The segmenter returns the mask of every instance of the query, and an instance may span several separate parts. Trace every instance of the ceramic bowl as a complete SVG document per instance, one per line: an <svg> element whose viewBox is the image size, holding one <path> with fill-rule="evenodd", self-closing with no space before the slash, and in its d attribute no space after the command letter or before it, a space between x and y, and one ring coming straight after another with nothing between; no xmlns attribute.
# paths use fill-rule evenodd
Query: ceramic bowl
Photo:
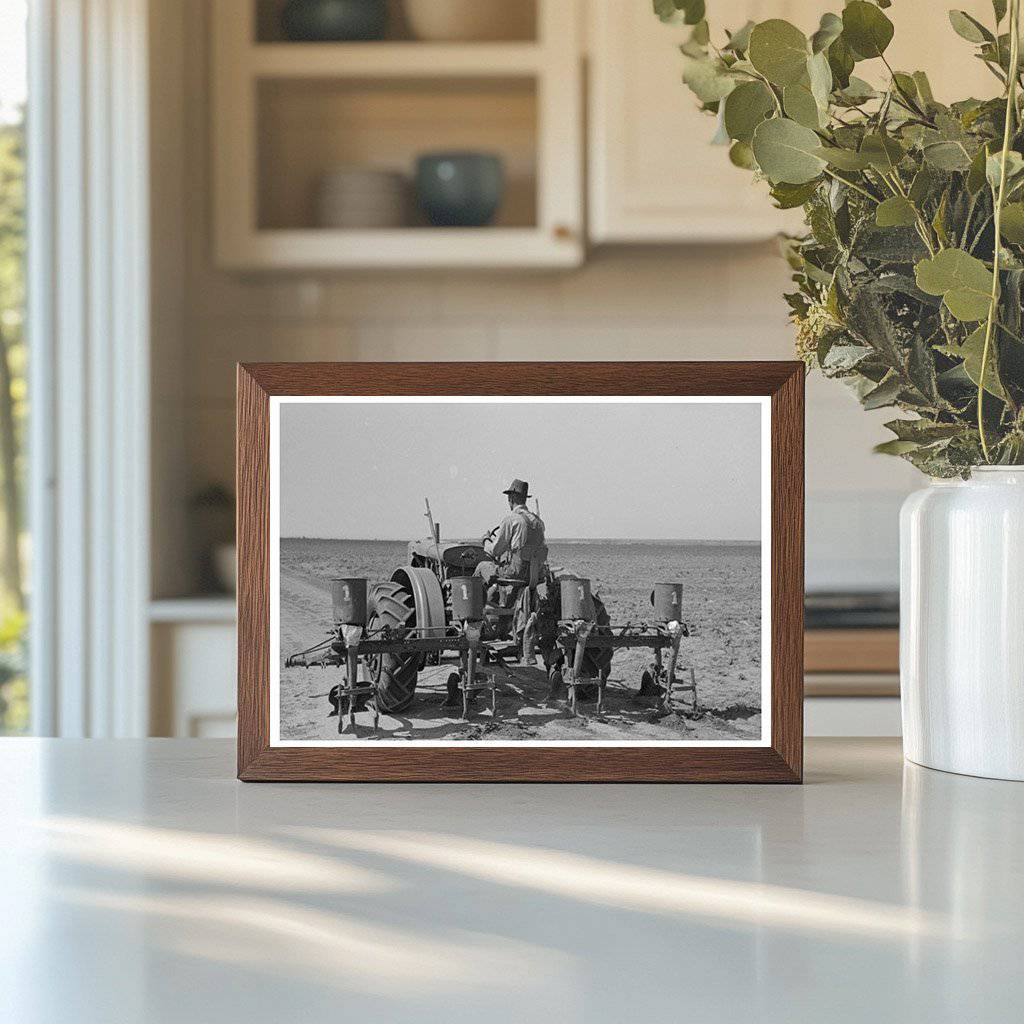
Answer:
<svg viewBox="0 0 1024 1024"><path fill-rule="evenodd" d="M395 228L404 226L409 221L409 185L405 176L397 172L356 167L336 169L324 175L320 182L315 198L315 221L318 227L349 229Z"/></svg>
<svg viewBox="0 0 1024 1024"><path fill-rule="evenodd" d="M288 0L281 12L282 29L288 40L308 42L363 41L376 40L383 37L387 26L387 0Z"/></svg>
<svg viewBox="0 0 1024 1024"><path fill-rule="evenodd" d="M440 152L424 154L418 158L416 170L416 190L419 203L430 222L435 226L476 227L489 224L496 214L504 193L504 170L502 158L496 154L477 152Z"/></svg>
<svg viewBox="0 0 1024 1024"><path fill-rule="evenodd" d="M530 0L404 0L404 9L409 26L416 38L427 41L479 41L522 40L534 38L535 4Z"/></svg>

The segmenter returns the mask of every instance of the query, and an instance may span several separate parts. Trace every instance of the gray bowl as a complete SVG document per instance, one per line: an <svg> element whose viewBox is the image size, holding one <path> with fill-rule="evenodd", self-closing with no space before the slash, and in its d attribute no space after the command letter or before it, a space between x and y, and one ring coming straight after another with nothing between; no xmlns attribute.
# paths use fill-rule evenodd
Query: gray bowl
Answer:
<svg viewBox="0 0 1024 1024"><path fill-rule="evenodd" d="M387 25L387 0L288 0L281 13L282 28L287 39L306 42L363 41L377 40L383 38Z"/></svg>
<svg viewBox="0 0 1024 1024"><path fill-rule="evenodd" d="M504 193L504 166L500 156L491 153L454 151L423 154L417 160L415 181L418 200L427 217L434 226L447 227L476 227L488 225L496 214Z"/></svg>

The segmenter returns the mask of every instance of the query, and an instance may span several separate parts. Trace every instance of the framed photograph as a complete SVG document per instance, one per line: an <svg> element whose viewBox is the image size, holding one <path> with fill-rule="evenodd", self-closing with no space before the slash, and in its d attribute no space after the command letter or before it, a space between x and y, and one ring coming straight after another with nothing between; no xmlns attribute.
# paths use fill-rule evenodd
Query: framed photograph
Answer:
<svg viewBox="0 0 1024 1024"><path fill-rule="evenodd" d="M337 363L243 364L238 367L238 773L241 780L375 781L800 782L802 772L804 367L798 362L604 362L600 363Z"/></svg>

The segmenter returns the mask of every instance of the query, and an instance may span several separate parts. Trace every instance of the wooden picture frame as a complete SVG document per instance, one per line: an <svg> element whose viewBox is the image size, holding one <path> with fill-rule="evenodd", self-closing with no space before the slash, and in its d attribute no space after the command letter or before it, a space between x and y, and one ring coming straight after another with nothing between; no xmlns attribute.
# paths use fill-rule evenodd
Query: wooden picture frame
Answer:
<svg viewBox="0 0 1024 1024"><path fill-rule="evenodd" d="M744 362L446 363L285 363L239 364L237 373L238 701L238 778L245 781L762 782L801 782L803 748L804 366L796 361ZM270 407L272 396L347 396L761 396L770 408L770 737L760 746L549 746L530 744L491 746L477 743L443 746L272 746L270 734Z"/></svg>

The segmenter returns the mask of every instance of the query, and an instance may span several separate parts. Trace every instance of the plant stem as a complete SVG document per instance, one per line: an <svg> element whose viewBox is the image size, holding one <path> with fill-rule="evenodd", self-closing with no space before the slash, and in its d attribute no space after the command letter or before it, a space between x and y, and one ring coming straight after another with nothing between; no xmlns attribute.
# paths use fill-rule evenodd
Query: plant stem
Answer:
<svg viewBox="0 0 1024 1024"><path fill-rule="evenodd" d="M755 71L754 76L763 83L771 96L774 103L777 115L780 117L784 117L784 111L780 100L770 82L762 75Z"/></svg>
<svg viewBox="0 0 1024 1024"><path fill-rule="evenodd" d="M876 204L880 201L878 198L859 185L835 174L826 167L823 169L823 173L862 194L872 202Z"/></svg>
<svg viewBox="0 0 1024 1024"><path fill-rule="evenodd" d="M895 76L895 72L883 54L879 55L890 74L890 83L892 88L894 88L904 102L906 106L920 117L926 119L925 123L931 126L931 122L927 120L927 114L919 105L913 97L906 93L896 80Z"/></svg>
<svg viewBox="0 0 1024 1024"><path fill-rule="evenodd" d="M994 326L998 309L1001 244L1001 217L1006 188L1007 163L1016 108L1016 90L1018 81L1020 0L1010 0L1009 21L1010 47L1010 71L1007 84L1006 107L998 189L995 199L994 216L994 245L992 287L978 382L978 426L983 455L987 463L992 463L984 422L984 388Z"/></svg>
<svg viewBox="0 0 1024 1024"><path fill-rule="evenodd" d="M911 204L914 208L914 213L916 222L915 227L918 234L932 257L936 254L929 226L915 205ZM889 186L895 195L907 199L908 195L900 180L898 172L889 159L891 174L886 176L882 171L877 172L883 183Z"/></svg>
<svg viewBox="0 0 1024 1024"><path fill-rule="evenodd" d="M985 216L983 221L968 249L971 254L977 246L984 232L992 219L992 215L990 214Z"/></svg>

